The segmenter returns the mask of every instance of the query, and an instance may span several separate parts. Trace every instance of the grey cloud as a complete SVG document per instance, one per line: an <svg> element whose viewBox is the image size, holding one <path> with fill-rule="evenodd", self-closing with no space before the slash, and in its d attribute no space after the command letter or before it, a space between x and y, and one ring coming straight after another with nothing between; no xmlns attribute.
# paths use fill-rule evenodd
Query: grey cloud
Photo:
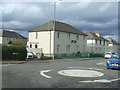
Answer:
<svg viewBox="0 0 120 90"><path fill-rule="evenodd" d="M61 3L57 3L56 6L56 20L58 21L62 21L64 22L72 25L79 29L79 30L84 31L84 28L86 28L86 31L92 31L94 32L99 31L103 34L108 33L108 31L112 33L117 32L118 24L117 25L118 9L118 3L92 2L85 2L81 3L77 2L73 3L69 2L63 2ZM21 30L26 31L34 28L50 20L53 20L53 3L51 2L46 3L41 2L39 3L34 2L36 3L4 3L3 5L5 9L2 14L2 20L4 28L8 28Z"/></svg>

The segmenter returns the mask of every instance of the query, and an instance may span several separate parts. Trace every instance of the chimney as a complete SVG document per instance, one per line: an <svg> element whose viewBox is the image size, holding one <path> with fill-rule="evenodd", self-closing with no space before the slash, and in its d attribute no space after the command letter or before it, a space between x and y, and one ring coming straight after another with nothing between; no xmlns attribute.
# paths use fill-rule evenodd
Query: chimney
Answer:
<svg viewBox="0 0 120 90"><path fill-rule="evenodd" d="M110 42L112 42L112 38L110 37L109 36L107 40Z"/></svg>
<svg viewBox="0 0 120 90"><path fill-rule="evenodd" d="M99 37L100 37L100 32L96 32L95 34Z"/></svg>

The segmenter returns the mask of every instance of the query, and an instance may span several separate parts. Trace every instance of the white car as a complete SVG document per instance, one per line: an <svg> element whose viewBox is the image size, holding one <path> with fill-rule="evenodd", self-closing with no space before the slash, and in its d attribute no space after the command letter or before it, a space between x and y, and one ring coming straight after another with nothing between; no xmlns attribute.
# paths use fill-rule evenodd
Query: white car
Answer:
<svg viewBox="0 0 120 90"><path fill-rule="evenodd" d="M108 52L105 54L105 59L110 59L111 57L114 53Z"/></svg>
<svg viewBox="0 0 120 90"><path fill-rule="evenodd" d="M32 58L35 56L30 52L27 52L27 59Z"/></svg>

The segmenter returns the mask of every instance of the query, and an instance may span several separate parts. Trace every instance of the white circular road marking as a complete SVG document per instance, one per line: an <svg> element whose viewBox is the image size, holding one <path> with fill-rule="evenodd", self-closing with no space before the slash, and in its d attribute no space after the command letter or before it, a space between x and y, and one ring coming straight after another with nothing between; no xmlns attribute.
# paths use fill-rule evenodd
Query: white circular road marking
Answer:
<svg viewBox="0 0 120 90"><path fill-rule="evenodd" d="M120 80L120 78L116 79L109 80L105 79L96 80L84 81L78 81L81 82L88 82L93 83L91 82L95 83L93 82L104 83L110 83L114 81Z"/></svg>
<svg viewBox="0 0 120 90"><path fill-rule="evenodd" d="M103 73L97 71L91 70L62 70L58 72L58 74L66 76L77 77L100 77L104 75Z"/></svg>
<svg viewBox="0 0 120 90"><path fill-rule="evenodd" d="M95 70L104 70L102 69L97 68L93 68L81 67L67 67L69 68L73 68L73 69L77 68L84 69Z"/></svg>

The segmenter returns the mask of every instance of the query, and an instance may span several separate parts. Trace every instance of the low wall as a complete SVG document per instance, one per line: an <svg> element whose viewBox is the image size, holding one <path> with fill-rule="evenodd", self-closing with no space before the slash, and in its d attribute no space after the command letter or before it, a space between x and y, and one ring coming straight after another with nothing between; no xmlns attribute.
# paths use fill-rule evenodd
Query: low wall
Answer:
<svg viewBox="0 0 120 90"><path fill-rule="evenodd" d="M71 54L57 54L56 53L55 58L78 58L76 57L84 58L97 57L104 57L104 54L100 54L88 53L75 53Z"/></svg>

